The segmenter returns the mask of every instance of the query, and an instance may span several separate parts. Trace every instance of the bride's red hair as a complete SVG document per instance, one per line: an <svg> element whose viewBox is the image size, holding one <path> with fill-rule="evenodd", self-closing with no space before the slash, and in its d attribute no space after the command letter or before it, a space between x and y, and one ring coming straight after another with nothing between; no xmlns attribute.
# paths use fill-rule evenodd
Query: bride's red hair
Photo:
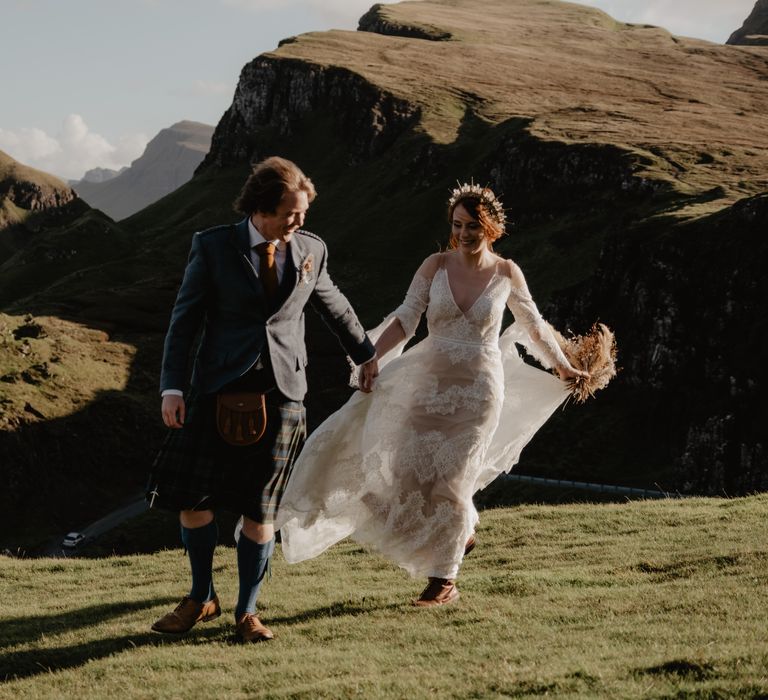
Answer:
<svg viewBox="0 0 768 700"><path fill-rule="evenodd" d="M489 248L492 248L492 244L504 234L504 228L491 216L483 205L480 198L474 195L469 195L459 199L451 205L448 210L448 221L452 225L454 212L459 205L463 206L469 215L480 223L484 238L488 243ZM455 236L452 232L448 244L448 249L455 249L459 246Z"/></svg>

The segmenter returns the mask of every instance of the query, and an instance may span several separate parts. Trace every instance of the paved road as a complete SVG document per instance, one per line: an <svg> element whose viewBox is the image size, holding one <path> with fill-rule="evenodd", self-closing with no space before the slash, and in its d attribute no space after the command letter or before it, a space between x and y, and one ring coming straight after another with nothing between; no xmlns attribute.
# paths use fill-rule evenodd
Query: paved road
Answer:
<svg viewBox="0 0 768 700"><path fill-rule="evenodd" d="M148 506L142 494L129 504L112 512L81 530L86 537L80 546L84 545L91 540L106 533L131 518L139 515L147 510ZM66 532L50 543L41 556L50 557L68 557L77 555L78 548L71 549L62 547L61 543Z"/></svg>
<svg viewBox="0 0 768 700"><path fill-rule="evenodd" d="M499 478L503 480L527 483L546 487L567 488L602 493L607 493L642 499L655 499L686 498L683 494L656 490L635 488L595 483L556 479L515 474L502 474Z"/></svg>

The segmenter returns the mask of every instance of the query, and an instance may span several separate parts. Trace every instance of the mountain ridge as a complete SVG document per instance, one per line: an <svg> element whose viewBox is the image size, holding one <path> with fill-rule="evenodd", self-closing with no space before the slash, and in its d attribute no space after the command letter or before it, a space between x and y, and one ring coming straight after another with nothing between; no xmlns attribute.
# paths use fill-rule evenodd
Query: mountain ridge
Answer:
<svg viewBox="0 0 768 700"><path fill-rule="evenodd" d="M83 179L72 185L78 194L93 207L103 211L115 220L124 219L176 189L189 180L208 149L213 126L191 121L180 121L162 130L150 140L141 156L132 162L130 166L112 177L101 182Z"/></svg>

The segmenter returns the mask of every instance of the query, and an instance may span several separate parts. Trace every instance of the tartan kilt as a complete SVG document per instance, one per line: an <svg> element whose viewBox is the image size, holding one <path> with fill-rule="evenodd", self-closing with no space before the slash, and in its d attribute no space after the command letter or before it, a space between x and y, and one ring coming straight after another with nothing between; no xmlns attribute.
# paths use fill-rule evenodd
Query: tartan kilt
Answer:
<svg viewBox="0 0 768 700"><path fill-rule="evenodd" d="M259 523L269 523L273 521L296 458L306 437L305 409L302 402L289 400L275 389L266 394L267 426L264 437L253 445L241 447L229 445L218 434L215 422L216 394L200 395L190 391L184 427L179 429L170 429L153 464L146 495L151 506L171 510L213 510L222 509L246 516Z"/></svg>

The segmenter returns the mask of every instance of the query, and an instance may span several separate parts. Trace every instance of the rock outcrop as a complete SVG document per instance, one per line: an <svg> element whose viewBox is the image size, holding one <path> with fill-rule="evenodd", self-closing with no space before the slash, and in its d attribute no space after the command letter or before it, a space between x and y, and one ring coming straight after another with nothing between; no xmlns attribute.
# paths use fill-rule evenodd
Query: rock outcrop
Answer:
<svg viewBox="0 0 768 700"><path fill-rule="evenodd" d="M351 161L368 159L382 152L400 135L416 123L420 110L405 99L399 99L345 68L294 61L278 61L262 56L243 67L233 102L220 121L213 136L210 151L198 171L257 160L268 154L268 149L259 148L264 139L254 140L261 128L274 129L276 136L287 139L306 129L317 114L333 114L335 135L343 139Z"/></svg>
<svg viewBox="0 0 768 700"><path fill-rule="evenodd" d="M74 220L88 210L88 206L81 200L73 189L55 176L22 164L0 150L0 266L8 259L47 229L61 227Z"/></svg>
<svg viewBox="0 0 768 700"><path fill-rule="evenodd" d="M178 188L191 178L195 169L203 159L209 148L213 127L195 122L183 121L159 132L148 144L143 154L126 169L115 177L100 182L84 179L73 186L80 196L93 207L103 211L115 220L121 220L133 214Z"/></svg>
<svg viewBox="0 0 768 700"><path fill-rule="evenodd" d="M735 45L762 46L768 46L768 0L757 0L757 1L751 13L745 21L741 28L735 31L725 43Z"/></svg>
<svg viewBox="0 0 768 700"><path fill-rule="evenodd" d="M387 6L380 4L376 4L360 19L357 30L385 35L424 39L434 41L442 41L452 39L452 34L433 25L423 24L411 21L410 23L401 23L391 18L387 10Z"/></svg>
<svg viewBox="0 0 768 700"><path fill-rule="evenodd" d="M51 213L58 213L77 200L77 195L73 189L55 176L22 164L0 150L0 231L9 226L22 223L32 214Z"/></svg>

